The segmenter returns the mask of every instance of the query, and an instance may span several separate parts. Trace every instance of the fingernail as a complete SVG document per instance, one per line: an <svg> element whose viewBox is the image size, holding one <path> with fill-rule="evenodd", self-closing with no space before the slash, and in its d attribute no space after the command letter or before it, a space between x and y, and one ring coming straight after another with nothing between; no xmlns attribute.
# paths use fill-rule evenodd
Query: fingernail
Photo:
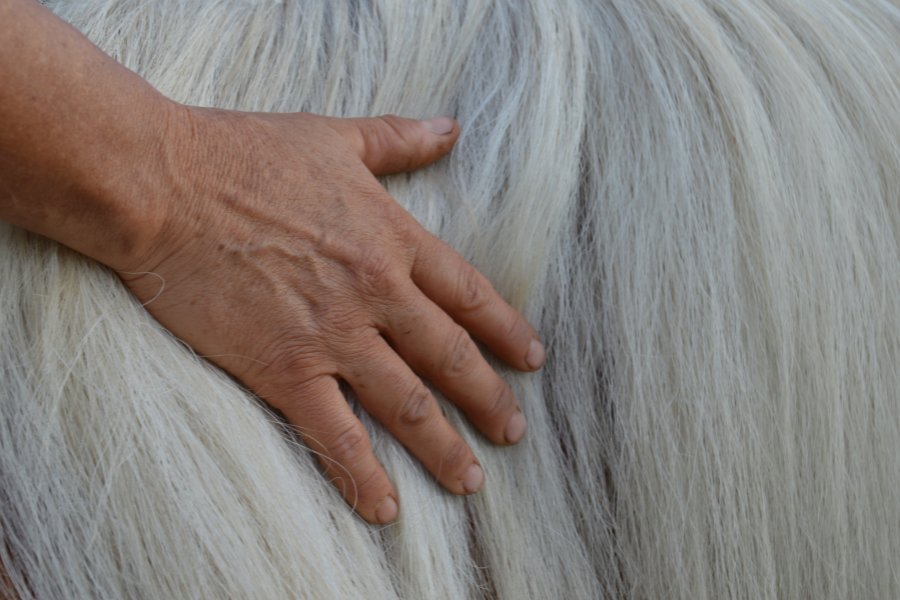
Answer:
<svg viewBox="0 0 900 600"><path fill-rule="evenodd" d="M525 358L526 364L532 369L538 369L544 364L545 356L545 351L543 346L538 340L532 340L530 344L528 352Z"/></svg>
<svg viewBox="0 0 900 600"><path fill-rule="evenodd" d="M521 440L524 435L526 428L526 420L521 412L517 411L509 420L505 429L505 438L508 443L513 444Z"/></svg>
<svg viewBox="0 0 900 600"><path fill-rule="evenodd" d="M466 471L463 478L463 486L466 493L473 493L478 491L482 487L484 480L484 473L480 466L476 464L472 464Z"/></svg>
<svg viewBox="0 0 900 600"><path fill-rule="evenodd" d="M438 117L428 120L422 121L425 126L434 134L443 135L451 133L454 127L454 120L448 117Z"/></svg>
<svg viewBox="0 0 900 600"><path fill-rule="evenodd" d="M378 522L382 524L390 523L396 519L398 511L398 507L396 502L392 497L387 496L376 506L375 515Z"/></svg>

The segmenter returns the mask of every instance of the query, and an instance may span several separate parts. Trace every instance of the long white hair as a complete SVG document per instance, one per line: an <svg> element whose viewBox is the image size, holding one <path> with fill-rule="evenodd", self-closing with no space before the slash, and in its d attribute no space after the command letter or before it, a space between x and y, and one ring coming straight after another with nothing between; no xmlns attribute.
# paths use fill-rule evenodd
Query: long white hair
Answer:
<svg viewBox="0 0 900 600"><path fill-rule="evenodd" d="M453 114L464 134L450 157L417 174L384 179L387 189L428 228L455 247L537 326L548 343L548 365L537 375L501 371L522 402L530 433L517 448L494 448L447 403L444 408L480 457L489 481L481 493L465 499L445 493L393 438L367 419L375 450L397 487L405 508L397 524L372 528L353 515L287 426L238 385L161 328L108 270L58 244L0 225L0 561L11 592L21 598L845 598L900 598L900 8L891 0L808 2L797 0L599 0L435 1L60 0L50 6L113 56L177 101L245 110L308 111L339 116Z"/></svg>

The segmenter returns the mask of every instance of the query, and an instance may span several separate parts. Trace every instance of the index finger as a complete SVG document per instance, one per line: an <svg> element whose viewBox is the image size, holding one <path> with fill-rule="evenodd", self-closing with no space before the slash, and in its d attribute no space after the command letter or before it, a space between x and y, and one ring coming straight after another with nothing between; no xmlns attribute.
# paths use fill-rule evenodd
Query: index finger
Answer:
<svg viewBox="0 0 900 600"><path fill-rule="evenodd" d="M449 246L431 234L423 231L411 275L419 289L473 335L480 340L500 359L520 370L532 371L541 367L545 359L545 351L534 328L496 292L488 280Z"/></svg>

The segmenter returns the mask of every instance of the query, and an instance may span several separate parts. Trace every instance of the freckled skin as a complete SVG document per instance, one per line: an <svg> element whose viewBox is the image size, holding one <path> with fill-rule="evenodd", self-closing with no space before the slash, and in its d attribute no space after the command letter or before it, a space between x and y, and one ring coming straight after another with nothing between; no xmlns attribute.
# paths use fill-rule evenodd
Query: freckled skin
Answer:
<svg viewBox="0 0 900 600"><path fill-rule="evenodd" d="M122 280L159 322L282 412L311 447L323 455L322 468L361 516L374 523L397 518L398 495L373 453L366 432L340 392L338 381L349 383L365 409L399 439L451 493L474 493L485 479L475 455L445 418L423 379L431 382L491 440L504 445L507 426L521 412L510 390L480 354L470 335L512 366L525 371L536 369L536 331L490 287L490 283L451 249L424 230L381 187L374 176L422 168L449 152L460 133L457 122L445 118L424 122L389 116L367 119L336 119L307 114L245 113L185 106L169 101L32 0L9 0L0 6L0 194L0 218L59 241L117 270Z"/></svg>

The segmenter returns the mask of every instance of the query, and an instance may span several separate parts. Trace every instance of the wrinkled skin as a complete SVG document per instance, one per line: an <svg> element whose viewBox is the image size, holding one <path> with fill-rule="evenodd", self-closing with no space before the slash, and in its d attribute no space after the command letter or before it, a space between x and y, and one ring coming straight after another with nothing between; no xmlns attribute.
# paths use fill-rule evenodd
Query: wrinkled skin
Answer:
<svg viewBox="0 0 900 600"><path fill-rule="evenodd" d="M121 276L154 317L200 353L230 372L285 416L321 456L324 469L358 513L371 522L391 522L398 513L397 493L372 451L367 433L338 389L339 378L350 385L364 408L398 438L451 493L475 493L485 480L476 456L444 417L421 375L440 389L487 438L498 444L516 443L524 435L525 421L510 389L482 357L470 334L515 368L532 371L543 363L543 350L532 327L497 295L485 278L442 242L427 232L385 192L373 175L414 170L438 159L450 150L460 131L454 120L444 118L423 122L389 116L373 119L332 119L306 114L259 114L181 107L170 121L176 141L169 177L175 191L152 247L140 263L121 270Z"/></svg>
<svg viewBox="0 0 900 600"><path fill-rule="evenodd" d="M0 218L66 245L113 268L145 306L171 332L244 383L286 417L321 456L325 472L364 519L382 523L392 521L399 512L397 493L372 452L368 436L339 390L339 379L350 384L364 408L398 438L450 492L461 494L477 491L485 480L475 455L445 419L421 376L435 384L492 442L515 443L525 434L525 421L509 388L484 360L470 334L516 369L539 369L545 355L533 329L493 291L489 283L452 250L427 232L387 194L373 176L418 169L448 153L459 135L458 124L446 118L423 122L398 118L336 119L306 114L265 114L194 108L173 102L90 43L79 33L32 0L5 0L0 11Z"/></svg>

